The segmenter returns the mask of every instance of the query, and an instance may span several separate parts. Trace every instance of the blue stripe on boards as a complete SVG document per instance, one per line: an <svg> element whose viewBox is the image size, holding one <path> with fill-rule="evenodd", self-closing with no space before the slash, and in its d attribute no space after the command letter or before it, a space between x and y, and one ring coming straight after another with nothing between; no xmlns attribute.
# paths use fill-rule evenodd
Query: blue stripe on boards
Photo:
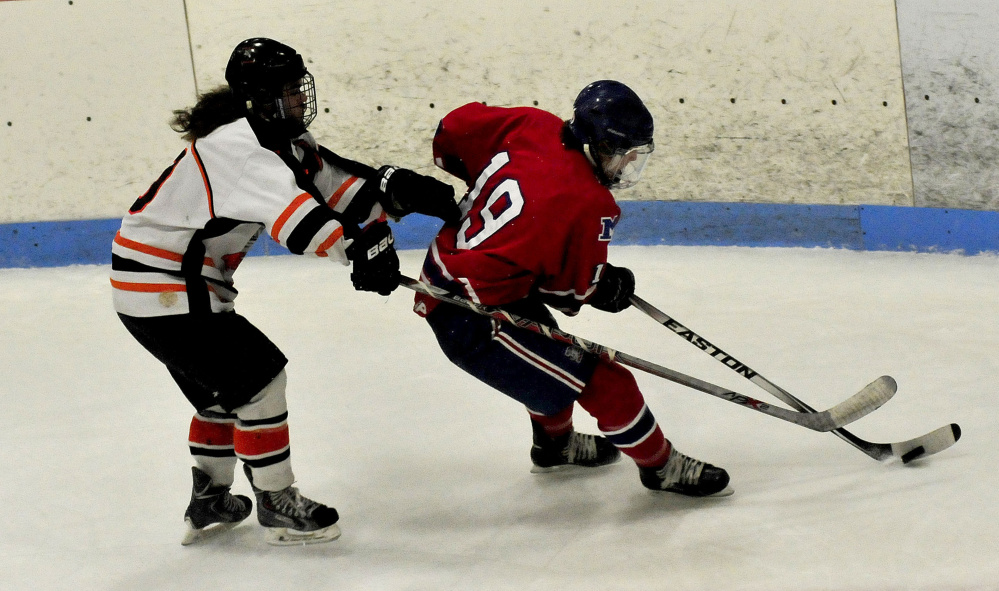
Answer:
<svg viewBox="0 0 999 591"><path fill-rule="evenodd" d="M623 217L616 227L613 244L668 245L768 246L829 247L860 249L863 244L856 206L840 206L734 203L620 202Z"/></svg>
<svg viewBox="0 0 999 591"><path fill-rule="evenodd" d="M860 206L861 225L864 230L864 250L960 252L967 255L999 251L999 211L977 211L937 208L915 208L876 206Z"/></svg>
<svg viewBox="0 0 999 591"><path fill-rule="evenodd" d="M873 206L621 201L622 219L615 231L613 245L693 245L845 248L849 249L930 252L950 252L966 254L999 253L999 212L933 208ZM44 267L77 264L109 264L111 242L120 224L120 219L91 220L0 224L0 267ZM413 215L393 224L397 250L425 249L442 223L435 218ZM262 235L250 252L251 256L287 254L287 250Z"/></svg>

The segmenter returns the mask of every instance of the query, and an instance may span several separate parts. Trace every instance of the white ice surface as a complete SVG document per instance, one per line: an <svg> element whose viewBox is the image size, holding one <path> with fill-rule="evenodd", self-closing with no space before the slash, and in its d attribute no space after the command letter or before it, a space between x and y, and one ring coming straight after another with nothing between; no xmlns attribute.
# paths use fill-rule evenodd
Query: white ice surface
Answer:
<svg viewBox="0 0 999 591"><path fill-rule="evenodd" d="M723 499L697 500L646 492L630 460L580 477L533 475L529 472L529 422L522 407L471 379L443 359L426 324L411 312L412 294L403 288L387 298L352 291L345 268L319 260L293 257L249 258L237 274L238 308L287 353L293 461L301 491L340 510L343 538L331 544L293 548L267 546L254 518L209 544L181 547L182 516L191 490L186 435L192 411L163 368L131 339L111 310L107 266L0 271L0 419L0 564L0 589L7 590L486 590L958 590L999 588L999 491L996 460L999 455L999 258L834 250L689 247L613 247L610 259L637 272L638 294L816 408L827 408L884 373L896 377L900 391L887 405L847 429L871 441L901 441L957 421L965 436L949 450L910 465L877 463L831 434L819 434L646 375L637 376L652 410L679 450L729 469L736 495ZM559 317L562 329L766 401L766 394L634 309L613 315L587 308L576 318ZM416 276L423 253L402 252L403 272ZM577 428L592 431L595 421L577 411ZM250 493L241 474L234 490Z"/></svg>

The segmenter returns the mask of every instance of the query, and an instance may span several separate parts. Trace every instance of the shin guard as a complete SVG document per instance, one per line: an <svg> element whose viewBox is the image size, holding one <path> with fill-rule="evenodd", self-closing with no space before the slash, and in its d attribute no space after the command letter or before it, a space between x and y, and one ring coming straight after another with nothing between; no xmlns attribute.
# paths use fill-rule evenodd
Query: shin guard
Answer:
<svg viewBox="0 0 999 591"><path fill-rule="evenodd" d="M234 427L236 416L228 413L203 410L193 416L189 431L189 448L197 468L209 476L213 485L229 486L233 485L236 460L234 448Z"/></svg>
<svg viewBox="0 0 999 591"><path fill-rule="evenodd" d="M601 360L577 402L596 419L601 432L625 454L632 458L641 467L661 465L669 455L670 443L665 438L655 418L647 406L633 375L624 367L616 363Z"/></svg>
<svg viewBox="0 0 999 591"><path fill-rule="evenodd" d="M234 440L235 453L252 471L253 481L258 488L267 491L278 491L290 486L294 481L290 458L290 443L287 407L285 395L286 375L283 371L247 404L235 410L238 419L235 425Z"/></svg>

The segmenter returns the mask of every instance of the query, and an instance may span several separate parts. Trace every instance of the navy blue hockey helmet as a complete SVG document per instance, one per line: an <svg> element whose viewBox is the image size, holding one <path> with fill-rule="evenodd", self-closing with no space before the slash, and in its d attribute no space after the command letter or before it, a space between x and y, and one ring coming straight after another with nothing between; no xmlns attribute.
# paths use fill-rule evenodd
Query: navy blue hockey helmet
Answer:
<svg viewBox="0 0 999 591"><path fill-rule="evenodd" d="M268 38L257 37L241 41L232 52L225 71L225 78L238 100L245 104L248 112L278 127L292 135L302 134L317 115L314 79L308 71L300 54L289 46Z"/></svg>
<svg viewBox="0 0 999 591"><path fill-rule="evenodd" d="M649 156L654 149L653 135L654 127L652 116L636 93L623 83L611 80L600 80L587 85L578 95L573 104L573 117L568 125L573 135L583 146L584 152L605 185L612 189L626 188L634 185L640 178Z"/></svg>

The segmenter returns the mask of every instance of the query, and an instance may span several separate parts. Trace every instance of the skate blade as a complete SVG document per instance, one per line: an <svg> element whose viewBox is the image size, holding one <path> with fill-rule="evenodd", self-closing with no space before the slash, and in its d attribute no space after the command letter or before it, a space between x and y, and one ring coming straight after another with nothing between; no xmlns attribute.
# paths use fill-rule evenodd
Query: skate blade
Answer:
<svg viewBox="0 0 999 591"><path fill-rule="evenodd" d="M536 474L559 473L557 472L571 473L602 469L613 465L621 461L619 457L610 462L596 466L585 466L577 464L564 464L548 467L544 467L532 465L530 472Z"/></svg>
<svg viewBox="0 0 999 591"><path fill-rule="evenodd" d="M648 489L651 493L656 495L663 494L673 494L695 499L716 498L728 497L733 495L735 491L731 486L727 486L723 489L713 494L700 496L684 494L673 490L662 490Z"/></svg>
<svg viewBox="0 0 999 591"><path fill-rule="evenodd" d="M305 545L323 543L329 542L338 539L341 535L341 530L335 524L319 530L304 532L294 530L286 528L267 528L267 543L276 546L286 546Z"/></svg>
<svg viewBox="0 0 999 591"><path fill-rule="evenodd" d="M237 522L221 523L213 524L200 529L194 527L193 524L189 518L185 518L186 531L181 543L184 547L195 543L213 538L236 527L241 521Z"/></svg>

